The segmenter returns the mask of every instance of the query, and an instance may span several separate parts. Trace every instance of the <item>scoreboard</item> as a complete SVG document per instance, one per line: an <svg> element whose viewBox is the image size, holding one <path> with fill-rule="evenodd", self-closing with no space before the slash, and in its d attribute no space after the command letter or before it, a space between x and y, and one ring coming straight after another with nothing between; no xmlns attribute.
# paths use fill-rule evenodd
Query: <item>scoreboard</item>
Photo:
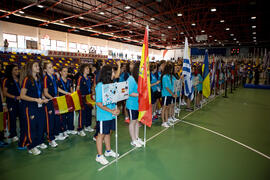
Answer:
<svg viewBox="0 0 270 180"><path fill-rule="evenodd" d="M240 49L238 48L231 48L231 55L238 55L240 53Z"/></svg>

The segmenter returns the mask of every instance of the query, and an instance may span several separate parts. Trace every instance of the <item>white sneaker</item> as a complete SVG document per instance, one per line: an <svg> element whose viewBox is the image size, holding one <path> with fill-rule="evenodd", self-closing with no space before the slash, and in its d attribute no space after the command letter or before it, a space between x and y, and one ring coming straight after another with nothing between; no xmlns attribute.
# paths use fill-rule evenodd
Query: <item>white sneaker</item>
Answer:
<svg viewBox="0 0 270 180"><path fill-rule="evenodd" d="M173 122L175 122L179 121L179 119L174 117L172 118L173 120Z"/></svg>
<svg viewBox="0 0 270 180"><path fill-rule="evenodd" d="M17 136L14 136L12 139L13 142L15 142L19 140Z"/></svg>
<svg viewBox="0 0 270 180"><path fill-rule="evenodd" d="M49 142L49 145L54 148L58 146L58 145L55 141L54 139L53 141Z"/></svg>
<svg viewBox="0 0 270 180"><path fill-rule="evenodd" d="M77 131L73 130L69 130L69 133L73 135L76 135L77 133Z"/></svg>
<svg viewBox="0 0 270 180"><path fill-rule="evenodd" d="M168 122L164 122L160 125L163 127L168 128L171 127L166 123Z"/></svg>
<svg viewBox="0 0 270 180"><path fill-rule="evenodd" d="M174 125L174 123L170 121L168 121L167 124L169 127Z"/></svg>
<svg viewBox="0 0 270 180"><path fill-rule="evenodd" d="M138 148L142 147L142 145L138 142L135 140L131 142L131 145Z"/></svg>
<svg viewBox="0 0 270 180"><path fill-rule="evenodd" d="M170 117L169 119L168 117L168 122L173 122L174 121L172 117Z"/></svg>
<svg viewBox="0 0 270 180"><path fill-rule="evenodd" d="M39 145L38 144L37 148L44 149L48 148L47 147L47 145L43 143Z"/></svg>
<svg viewBox="0 0 270 180"><path fill-rule="evenodd" d="M144 144L144 140L143 142L141 138L137 138L139 139L135 140L143 146Z"/></svg>
<svg viewBox="0 0 270 180"><path fill-rule="evenodd" d="M82 130L78 132L78 135L84 137L82 136L86 136L85 132Z"/></svg>
<svg viewBox="0 0 270 180"><path fill-rule="evenodd" d="M83 129L86 131L89 132L94 132L94 128L93 130L90 126Z"/></svg>
<svg viewBox="0 0 270 180"><path fill-rule="evenodd" d="M93 141L97 142L96 141L96 138L94 137L93 136Z"/></svg>
<svg viewBox="0 0 270 180"><path fill-rule="evenodd" d="M103 165L105 165L109 163L106 158L102 155L98 156L97 154L96 159L96 161L102 164Z"/></svg>
<svg viewBox="0 0 270 180"><path fill-rule="evenodd" d="M69 136L67 131L65 131L64 133L63 131L63 136L66 138Z"/></svg>
<svg viewBox="0 0 270 180"><path fill-rule="evenodd" d="M61 133L57 136L55 136L55 140L62 140L60 141L65 140L66 137L62 134L64 133Z"/></svg>
<svg viewBox="0 0 270 180"><path fill-rule="evenodd" d="M119 154L117 154L112 150L108 151L110 152L105 151L104 155L107 157L111 156L112 157L117 158L115 157L119 157Z"/></svg>
<svg viewBox="0 0 270 180"><path fill-rule="evenodd" d="M42 152L37 148L35 147L30 150L28 150L28 153L35 155L38 155Z"/></svg>

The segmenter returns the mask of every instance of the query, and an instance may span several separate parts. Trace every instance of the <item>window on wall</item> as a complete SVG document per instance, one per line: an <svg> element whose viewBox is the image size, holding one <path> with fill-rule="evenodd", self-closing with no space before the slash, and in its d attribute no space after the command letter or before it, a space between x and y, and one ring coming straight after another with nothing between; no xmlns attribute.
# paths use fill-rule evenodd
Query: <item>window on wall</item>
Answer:
<svg viewBox="0 0 270 180"><path fill-rule="evenodd" d="M66 51L66 42L62 41L56 41L56 50L59 51Z"/></svg>
<svg viewBox="0 0 270 180"><path fill-rule="evenodd" d="M25 48L26 47L25 42L25 37L20 35L18 35L18 48Z"/></svg>
<svg viewBox="0 0 270 180"><path fill-rule="evenodd" d="M4 33L3 36L3 40L7 39L8 43L9 43L9 47L13 47L17 48L17 35L13 34L8 34Z"/></svg>
<svg viewBox="0 0 270 180"><path fill-rule="evenodd" d="M79 50L79 52L86 53L88 53L88 45L86 44L79 44L78 42L77 46L77 50Z"/></svg>
<svg viewBox="0 0 270 180"><path fill-rule="evenodd" d="M70 42L69 45L69 51L72 52L77 52L77 43Z"/></svg>

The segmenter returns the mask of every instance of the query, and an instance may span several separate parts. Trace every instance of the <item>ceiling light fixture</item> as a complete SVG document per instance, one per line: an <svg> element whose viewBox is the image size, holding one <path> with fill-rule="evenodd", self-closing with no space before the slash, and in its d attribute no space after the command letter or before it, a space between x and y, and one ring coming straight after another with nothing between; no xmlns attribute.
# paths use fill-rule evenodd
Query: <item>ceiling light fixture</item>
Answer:
<svg viewBox="0 0 270 180"><path fill-rule="evenodd" d="M102 15L106 14L103 12L98 13L101 15Z"/></svg>
<svg viewBox="0 0 270 180"><path fill-rule="evenodd" d="M224 23L226 21L224 20L220 20L221 23Z"/></svg>
<svg viewBox="0 0 270 180"><path fill-rule="evenodd" d="M232 39L236 41L237 39L236 38Z"/></svg>
<svg viewBox="0 0 270 180"><path fill-rule="evenodd" d="M252 26L253 29L257 28L255 27L257 26Z"/></svg>
<svg viewBox="0 0 270 180"><path fill-rule="evenodd" d="M24 11L19 11L20 14L24 14Z"/></svg>
<svg viewBox="0 0 270 180"><path fill-rule="evenodd" d="M256 19L256 16L252 16L251 19L254 20Z"/></svg>
<svg viewBox="0 0 270 180"><path fill-rule="evenodd" d="M190 25L194 26L197 24L193 23Z"/></svg>
<svg viewBox="0 0 270 180"><path fill-rule="evenodd" d="M150 20L154 21L156 19L152 17Z"/></svg>
<svg viewBox="0 0 270 180"><path fill-rule="evenodd" d="M229 29L231 28L226 28L227 31L231 30Z"/></svg>
<svg viewBox="0 0 270 180"><path fill-rule="evenodd" d="M125 9L130 9L131 7L130 6L126 6Z"/></svg>
<svg viewBox="0 0 270 180"><path fill-rule="evenodd" d="M173 27L169 26L167 27L170 29Z"/></svg>
<svg viewBox="0 0 270 180"><path fill-rule="evenodd" d="M37 4L37 7L42 8L44 8L44 6L39 4L38 6Z"/></svg>
<svg viewBox="0 0 270 180"><path fill-rule="evenodd" d="M184 34L184 32L179 33L182 34Z"/></svg>
<svg viewBox="0 0 270 180"><path fill-rule="evenodd" d="M206 31L202 30L200 31L203 33Z"/></svg>
<svg viewBox="0 0 270 180"><path fill-rule="evenodd" d="M212 8L211 11L212 12L216 12L216 8Z"/></svg>
<svg viewBox="0 0 270 180"><path fill-rule="evenodd" d="M108 27L112 27L112 25L110 24L108 24Z"/></svg>
<svg viewBox="0 0 270 180"><path fill-rule="evenodd" d="M182 16L182 13L178 13L177 16L180 16L178 17Z"/></svg>
<svg viewBox="0 0 270 180"><path fill-rule="evenodd" d="M80 16L79 19L84 19L84 17Z"/></svg>
<svg viewBox="0 0 270 180"><path fill-rule="evenodd" d="M64 23L64 21L62 20L58 21L61 23Z"/></svg>
<svg viewBox="0 0 270 180"><path fill-rule="evenodd" d="M257 33L255 32L251 33L254 35Z"/></svg>
<svg viewBox="0 0 270 180"><path fill-rule="evenodd" d="M234 34L230 34L230 36L234 36Z"/></svg>

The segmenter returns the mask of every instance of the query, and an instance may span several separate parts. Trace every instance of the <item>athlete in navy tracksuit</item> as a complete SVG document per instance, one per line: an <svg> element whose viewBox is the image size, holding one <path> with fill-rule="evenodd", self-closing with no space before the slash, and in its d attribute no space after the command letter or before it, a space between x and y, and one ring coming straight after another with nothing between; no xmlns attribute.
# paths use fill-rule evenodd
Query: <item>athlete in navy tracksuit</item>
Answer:
<svg viewBox="0 0 270 180"><path fill-rule="evenodd" d="M61 68L59 72L60 72L61 76L58 80L58 84L59 96L62 96L68 94L72 92L72 80L69 78L67 78L68 68L66 67L62 68ZM74 130L74 119L73 112L69 112L67 113L61 114L61 120L62 124L61 125L62 131L68 133L72 133Z"/></svg>
<svg viewBox="0 0 270 180"><path fill-rule="evenodd" d="M45 121L44 107L44 103L48 103L48 100L44 99L42 99L42 93L43 89L42 84L38 75L39 71L39 66L37 62L30 62L27 66L27 77L23 80L21 92L20 96L25 102L25 109L24 109L27 122L27 134L28 144L27 146L30 154L37 155L41 153L41 151L36 147L40 147L43 149L47 147L43 142L43 132Z"/></svg>
<svg viewBox="0 0 270 180"><path fill-rule="evenodd" d="M51 141L50 145L53 147L57 147L57 143L55 143L55 140L64 140L65 138L62 133L61 127L60 116L55 114L55 112L52 99L58 96L58 89L57 80L56 76L53 75L54 71L53 66L51 62L45 62L44 65L43 69L48 73L44 76L44 81L43 79L44 85L44 94L46 98L50 99L50 101L46 104L45 108L46 120L46 126L47 138L50 143Z"/></svg>
<svg viewBox="0 0 270 180"><path fill-rule="evenodd" d="M93 132L94 131L91 127L92 121L92 108L87 104L86 103L84 99L83 104L84 107L79 111L78 130L78 134L81 136L85 136L83 129L83 127L85 131ZM88 78L89 71L89 67L85 64L83 64L80 69L82 75L79 78L77 84L77 90L80 90L82 96L84 97L87 95L91 94L91 81L89 77Z"/></svg>
<svg viewBox="0 0 270 180"><path fill-rule="evenodd" d="M20 120L21 137L23 142L23 138L25 138L25 123L21 121L23 121L23 120L20 115L20 107L21 103L20 96L20 88L18 74L19 76L19 70L17 65L12 64L12 65L7 66L6 75L7 73L7 78L4 79L3 83L3 87L4 95L6 96L6 100L8 111L8 120L9 134L10 132L9 138L13 138L13 142L18 140L16 129L16 123L18 116Z"/></svg>

